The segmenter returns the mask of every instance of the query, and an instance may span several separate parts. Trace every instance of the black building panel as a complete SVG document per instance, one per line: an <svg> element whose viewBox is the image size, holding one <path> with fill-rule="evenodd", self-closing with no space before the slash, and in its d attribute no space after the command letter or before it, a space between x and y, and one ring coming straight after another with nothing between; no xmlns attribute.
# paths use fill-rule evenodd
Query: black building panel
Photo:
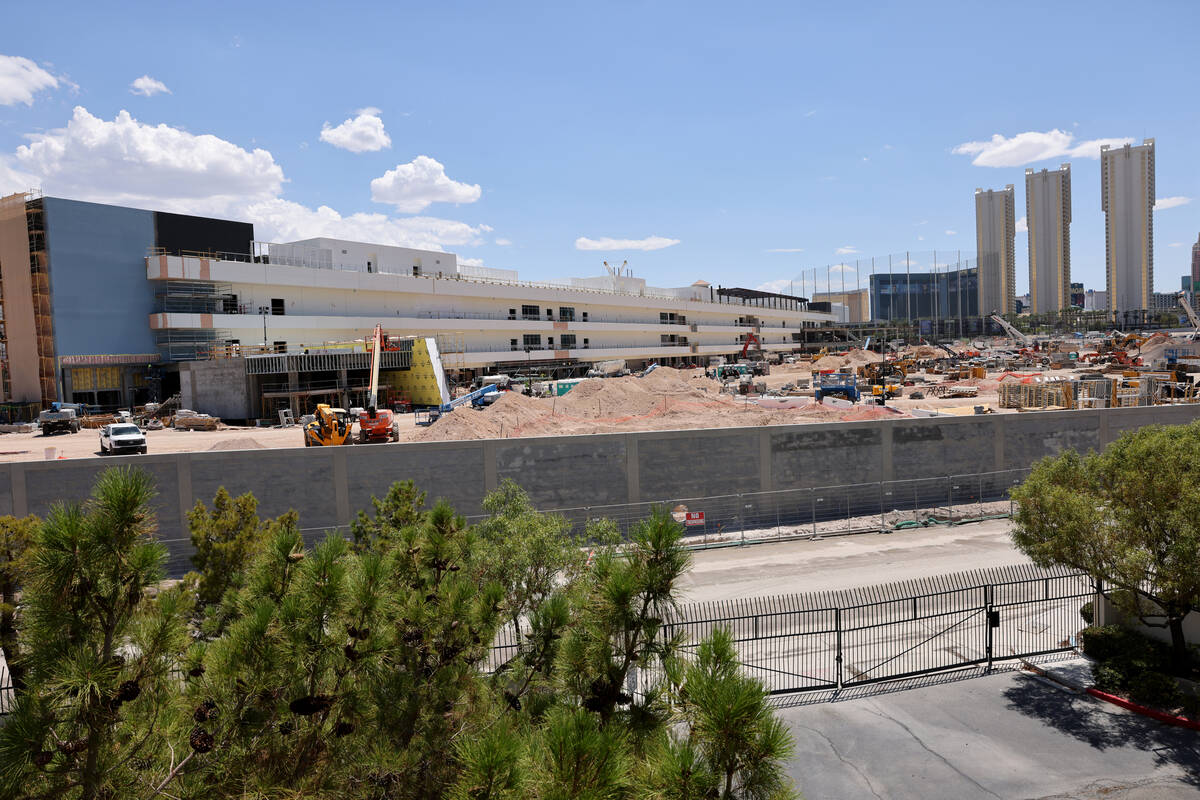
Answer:
<svg viewBox="0 0 1200 800"><path fill-rule="evenodd" d="M185 251L249 254L254 236L253 225L249 223L162 212L154 212L156 246L164 249L170 253Z"/></svg>

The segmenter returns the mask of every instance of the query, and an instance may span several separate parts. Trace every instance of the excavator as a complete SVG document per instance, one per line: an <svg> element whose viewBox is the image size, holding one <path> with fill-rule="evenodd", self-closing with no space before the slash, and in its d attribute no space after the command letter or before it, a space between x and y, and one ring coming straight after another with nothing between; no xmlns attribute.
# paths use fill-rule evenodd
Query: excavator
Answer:
<svg viewBox="0 0 1200 800"><path fill-rule="evenodd" d="M381 325L376 325L372 342L371 375L367 407L359 416L359 443L388 442L395 442L399 440L399 425L392 410L378 408L379 373L381 353L386 347Z"/></svg>
<svg viewBox="0 0 1200 800"><path fill-rule="evenodd" d="M304 431L304 442L306 447L313 446L326 446L345 445L351 443L351 429L353 423L344 409L331 407L327 404L318 404L314 420L306 424Z"/></svg>

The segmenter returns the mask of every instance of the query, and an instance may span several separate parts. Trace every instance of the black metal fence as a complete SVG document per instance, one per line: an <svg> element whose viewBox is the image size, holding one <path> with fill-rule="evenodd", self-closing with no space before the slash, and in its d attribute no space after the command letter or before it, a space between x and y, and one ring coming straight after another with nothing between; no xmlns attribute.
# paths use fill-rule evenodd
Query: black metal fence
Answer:
<svg viewBox="0 0 1200 800"><path fill-rule="evenodd" d="M681 635L684 652L692 651L717 628L725 628L733 635L744 670L761 680L772 694L840 688L977 665L992 669L995 663L1071 650L1085 625L1079 609L1095 594L1093 583L1083 574L1021 566L843 592L727 601L687 606L664 625L663 636ZM642 675L639 684L655 676Z"/></svg>

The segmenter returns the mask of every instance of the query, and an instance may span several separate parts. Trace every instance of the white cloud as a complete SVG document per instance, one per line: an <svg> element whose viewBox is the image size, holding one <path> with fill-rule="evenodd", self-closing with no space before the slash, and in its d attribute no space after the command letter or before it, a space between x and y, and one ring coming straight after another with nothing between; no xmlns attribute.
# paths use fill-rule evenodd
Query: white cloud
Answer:
<svg viewBox="0 0 1200 800"><path fill-rule="evenodd" d="M1028 232L1027 216L1023 216L1017 220L1015 224L1015 232L1017 233Z"/></svg>
<svg viewBox="0 0 1200 800"><path fill-rule="evenodd" d="M155 208L200 213L223 213L240 204L277 196L284 181L283 171L266 149L247 150L213 135L197 135L162 124L155 126L140 122L122 109L112 121L102 120L78 105L65 128L29 135L30 144L18 147L13 158L13 168L37 177L44 192L80 199L136 206L153 204Z"/></svg>
<svg viewBox="0 0 1200 800"><path fill-rule="evenodd" d="M771 253L797 253L804 252L804 248L771 248L773 249L768 249L764 252Z"/></svg>
<svg viewBox="0 0 1200 800"><path fill-rule="evenodd" d="M865 156L861 158L862 162L869 162L869 157L865 157Z"/></svg>
<svg viewBox="0 0 1200 800"><path fill-rule="evenodd" d="M484 267L484 261L480 258L460 258L457 259L457 263L461 266Z"/></svg>
<svg viewBox="0 0 1200 800"><path fill-rule="evenodd" d="M38 187L47 193L76 199L195 214L209 214L254 222L259 239L281 241L325 236L435 250L458 246L482 244L491 227L429 217L394 218L381 213L357 213L344 215L326 205L313 209L280 197L286 178L270 152L258 148L250 151L212 135L197 135L164 125L143 124L122 110L112 121L102 120L78 106L66 128L30 136L30 144L19 147L11 158L0 157L0 188L17 190Z"/></svg>
<svg viewBox="0 0 1200 800"><path fill-rule="evenodd" d="M947 236L953 236L957 235L957 231L948 229L943 232Z"/></svg>
<svg viewBox="0 0 1200 800"><path fill-rule="evenodd" d="M399 211L407 213L418 213L434 202L469 203L477 201L481 195L481 186L452 181L446 174L444 166L433 158L422 155L407 164L402 164L371 181L371 197L375 202L391 204Z"/></svg>
<svg viewBox="0 0 1200 800"><path fill-rule="evenodd" d="M133 94L148 97L161 93L171 93L168 87L162 82L147 75L143 75L133 81L130 85L130 92Z"/></svg>
<svg viewBox="0 0 1200 800"><path fill-rule="evenodd" d="M790 279L776 279L762 283L755 287L757 291L787 294L792 290L794 281Z"/></svg>
<svg viewBox="0 0 1200 800"><path fill-rule="evenodd" d="M917 238L918 241L924 241L924 238L926 238L922 235L918 235Z"/></svg>
<svg viewBox="0 0 1200 800"><path fill-rule="evenodd" d="M19 102L28 105L32 105L34 94L41 90L58 87L59 79L27 58L0 54L0 106L14 105Z"/></svg>
<svg viewBox="0 0 1200 800"><path fill-rule="evenodd" d="M596 239L580 237L575 240L575 249L583 251L603 251L630 250L653 251L669 247L678 244L680 240L657 236L651 236L643 239L619 239L607 237Z"/></svg>
<svg viewBox="0 0 1200 800"><path fill-rule="evenodd" d="M854 266L843 263L841 264L833 265L828 269L832 272L856 272L856 268Z"/></svg>
<svg viewBox="0 0 1200 800"><path fill-rule="evenodd" d="M393 218L379 213L357 213L344 216L328 206L321 206L314 210L300 204L277 198L247 206L244 214L255 223L255 237L266 240L285 241L323 236L422 249L439 250L449 247L483 244L483 234L490 230L486 225L473 226L457 221L428 217Z"/></svg>
<svg viewBox="0 0 1200 800"><path fill-rule="evenodd" d="M504 238L499 238L495 240L495 244L499 246L509 246L513 243L509 240Z"/></svg>
<svg viewBox="0 0 1200 800"><path fill-rule="evenodd" d="M1098 159L1102 145L1119 146L1133 142L1133 138L1105 138L1076 142L1074 134L1057 129L1045 132L1027 131L1008 138L995 133L990 140L966 142L953 148L953 154L974 156L972 164L977 166L994 167L1016 167L1048 159L1065 157Z"/></svg>
<svg viewBox="0 0 1200 800"><path fill-rule="evenodd" d="M369 107L358 110L355 117L347 120L335 127L331 127L329 123L324 124L319 136L320 140L354 153L375 152L391 146L391 140L384 128L379 109Z"/></svg>
<svg viewBox="0 0 1200 800"><path fill-rule="evenodd" d="M836 249L836 254L841 255L856 254L860 251L854 246L844 246Z"/></svg>
<svg viewBox="0 0 1200 800"><path fill-rule="evenodd" d="M1173 242L1168 244L1169 247L1176 248L1184 246L1184 243L1180 242Z"/></svg>
<svg viewBox="0 0 1200 800"><path fill-rule="evenodd" d="M1190 204L1192 198L1184 196L1172 196L1170 197L1160 198L1155 202L1154 210L1159 211Z"/></svg>
<svg viewBox="0 0 1200 800"><path fill-rule="evenodd" d="M804 115L805 118L814 116L817 112L815 109L807 111Z"/></svg>

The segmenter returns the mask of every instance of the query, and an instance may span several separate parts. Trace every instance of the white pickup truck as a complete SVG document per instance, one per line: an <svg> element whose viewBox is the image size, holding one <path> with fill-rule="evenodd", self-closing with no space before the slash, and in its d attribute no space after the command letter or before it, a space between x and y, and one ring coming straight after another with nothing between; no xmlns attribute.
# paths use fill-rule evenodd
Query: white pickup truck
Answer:
<svg viewBox="0 0 1200 800"><path fill-rule="evenodd" d="M144 432L137 425L130 423L107 424L100 430L100 445L102 454L113 454L123 452L133 452L145 454L147 450L147 444Z"/></svg>

